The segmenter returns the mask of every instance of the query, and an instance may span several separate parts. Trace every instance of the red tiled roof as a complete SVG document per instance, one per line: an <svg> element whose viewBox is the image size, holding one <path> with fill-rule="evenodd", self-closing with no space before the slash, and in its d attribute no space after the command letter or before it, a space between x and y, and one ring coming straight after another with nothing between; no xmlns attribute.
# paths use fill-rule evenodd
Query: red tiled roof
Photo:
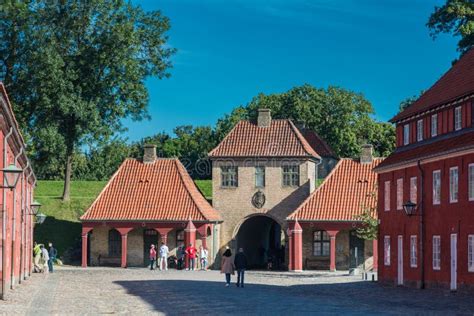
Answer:
<svg viewBox="0 0 474 316"><path fill-rule="evenodd" d="M181 163L178 159L158 159L153 163L145 164L138 160L132 159L126 159L91 206L81 218L82 221L96 221L100 220L123 221L187 221L191 219L195 221L220 221L219 215L203 197Z"/></svg>
<svg viewBox="0 0 474 316"><path fill-rule="evenodd" d="M398 149L386 158L374 171L379 172L390 168L394 168L416 162L421 159L433 158L435 157L444 155L463 150L474 148L474 129L466 129L456 133L445 134L445 135L423 142L398 148Z"/></svg>
<svg viewBox="0 0 474 316"><path fill-rule="evenodd" d="M398 121L413 115L439 106L474 93L474 49L472 49L463 55L459 61L454 64L441 78L416 101L410 106L408 108L391 119L392 123Z"/></svg>
<svg viewBox="0 0 474 316"><path fill-rule="evenodd" d="M315 151L321 156L324 157L332 157L337 158L336 154L334 152L330 146L314 131L309 129L303 129L302 133L304 137Z"/></svg>
<svg viewBox="0 0 474 316"><path fill-rule="evenodd" d="M290 120L272 120L270 127L259 127L254 123L245 120L239 122L223 140L218 146L209 153L209 157L307 157L311 157L320 158L320 157Z"/></svg>
<svg viewBox="0 0 474 316"><path fill-rule="evenodd" d="M357 160L344 158L340 160L319 188L316 189L295 212L290 215L287 219L292 220L297 219L301 221L356 221L355 217L361 214L368 208L376 208L376 188L377 174L371 170L382 162L383 158L375 158L372 163L362 164ZM375 210L372 216L376 216Z"/></svg>

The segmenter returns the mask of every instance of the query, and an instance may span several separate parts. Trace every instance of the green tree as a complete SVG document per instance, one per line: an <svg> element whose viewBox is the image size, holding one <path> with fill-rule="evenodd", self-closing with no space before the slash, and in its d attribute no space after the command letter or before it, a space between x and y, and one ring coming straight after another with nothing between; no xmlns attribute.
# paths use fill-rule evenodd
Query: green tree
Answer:
<svg viewBox="0 0 474 316"><path fill-rule="evenodd" d="M427 23L427 25L431 31L431 35L434 39L441 33L449 33L457 37L461 37L458 43L458 50L463 54L469 50L470 48L474 46L474 2L471 0L447 0L443 6L436 6Z"/></svg>
<svg viewBox="0 0 474 316"><path fill-rule="evenodd" d="M68 201L70 192L70 181L73 170L73 159L75 154L86 141L104 141L123 129L122 121L126 116L136 121L147 117L148 94L144 80L150 76L161 78L169 76L170 58L174 51L166 45L167 39L166 33L170 27L169 20L158 11L147 12L125 0L62 0L56 1L30 0L9 2L0 9L0 41L1 57L4 68L4 80L21 123L30 134L36 156L48 160L48 156L61 161L64 166L64 186L63 199ZM41 138L46 128L48 135L56 135L57 151L45 154L39 145L47 142Z"/></svg>

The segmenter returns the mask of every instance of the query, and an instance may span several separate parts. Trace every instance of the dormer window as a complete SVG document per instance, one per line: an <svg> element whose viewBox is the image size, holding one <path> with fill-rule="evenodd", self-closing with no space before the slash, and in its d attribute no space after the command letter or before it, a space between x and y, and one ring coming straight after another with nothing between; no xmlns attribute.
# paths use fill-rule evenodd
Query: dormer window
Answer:
<svg viewBox="0 0 474 316"><path fill-rule="evenodd" d="M456 106L454 113L454 128L456 132L462 128L462 110L461 106L457 107Z"/></svg>
<svg viewBox="0 0 474 316"><path fill-rule="evenodd" d="M423 139L423 120L418 120L417 123L417 141L422 141Z"/></svg>
<svg viewBox="0 0 474 316"><path fill-rule="evenodd" d="M437 114L433 114L431 117L431 137L436 137L438 132L438 116Z"/></svg>
<svg viewBox="0 0 474 316"><path fill-rule="evenodd" d="M404 145L408 145L409 143L410 132L410 128L409 124L405 124L403 128L403 143Z"/></svg>

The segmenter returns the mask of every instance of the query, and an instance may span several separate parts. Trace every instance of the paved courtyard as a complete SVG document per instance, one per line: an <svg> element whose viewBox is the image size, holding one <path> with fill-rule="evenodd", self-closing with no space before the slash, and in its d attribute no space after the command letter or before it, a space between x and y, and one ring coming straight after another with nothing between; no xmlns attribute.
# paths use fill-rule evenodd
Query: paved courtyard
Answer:
<svg viewBox="0 0 474 316"><path fill-rule="evenodd" d="M200 315L217 314L317 314L474 314L474 301L471 296L450 293L445 291L403 289L390 287L383 287L375 283L361 281L359 277L348 276L341 273L315 272L293 273L261 272L247 272L247 285L244 289L235 287L225 288L222 275L215 271L197 271L193 272L179 271L150 271L146 269L92 268L84 269L72 267L61 267L52 275L35 275L9 294L8 301L0 302L0 314L20 314L35 315L58 314L160 314Z"/></svg>

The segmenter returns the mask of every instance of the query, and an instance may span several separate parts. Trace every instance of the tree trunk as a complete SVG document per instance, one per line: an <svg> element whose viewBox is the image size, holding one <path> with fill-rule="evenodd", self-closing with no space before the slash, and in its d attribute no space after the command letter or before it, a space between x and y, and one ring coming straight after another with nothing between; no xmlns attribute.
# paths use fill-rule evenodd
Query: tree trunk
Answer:
<svg viewBox="0 0 474 316"><path fill-rule="evenodd" d="M71 178L72 168L73 150L69 150L67 151L66 164L64 182L64 188L62 198L63 201L69 201L70 199L70 184Z"/></svg>

